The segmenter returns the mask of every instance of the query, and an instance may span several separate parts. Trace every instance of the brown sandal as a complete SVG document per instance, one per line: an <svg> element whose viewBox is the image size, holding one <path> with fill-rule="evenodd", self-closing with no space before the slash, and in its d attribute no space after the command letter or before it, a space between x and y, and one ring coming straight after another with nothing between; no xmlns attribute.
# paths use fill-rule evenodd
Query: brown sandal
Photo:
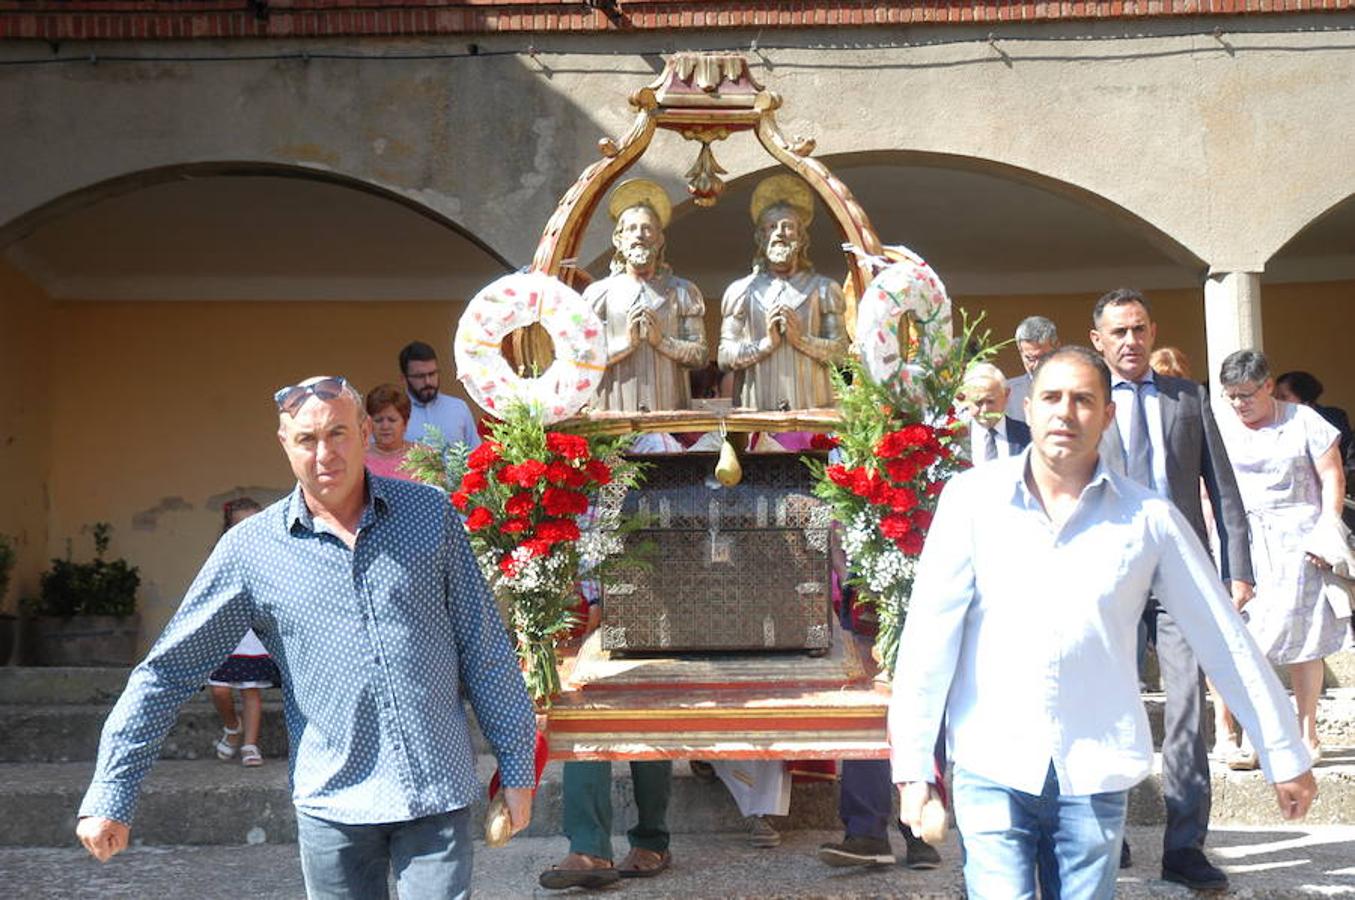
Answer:
<svg viewBox="0 0 1355 900"><path fill-rule="evenodd" d="M562 862L541 873L538 879L540 886L548 890L562 890L577 887L588 889L597 889L617 882L623 876L612 864L610 860L579 853L569 853Z"/></svg>
<svg viewBox="0 0 1355 900"><path fill-rule="evenodd" d="M618 868L621 878L648 878L653 877L668 869L671 863L671 854L667 850L660 852L633 846Z"/></svg>

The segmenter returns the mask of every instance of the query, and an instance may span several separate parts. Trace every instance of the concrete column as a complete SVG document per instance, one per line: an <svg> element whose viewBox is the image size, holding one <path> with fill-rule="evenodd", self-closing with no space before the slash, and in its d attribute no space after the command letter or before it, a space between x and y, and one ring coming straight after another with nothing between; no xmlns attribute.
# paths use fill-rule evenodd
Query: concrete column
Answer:
<svg viewBox="0 0 1355 900"><path fill-rule="evenodd" d="M1196 377L1216 385L1219 369L1224 359L1231 353L1241 349L1262 350L1261 292L1259 272L1214 272L1209 275L1204 287L1206 337L1208 374L1196 372Z"/></svg>

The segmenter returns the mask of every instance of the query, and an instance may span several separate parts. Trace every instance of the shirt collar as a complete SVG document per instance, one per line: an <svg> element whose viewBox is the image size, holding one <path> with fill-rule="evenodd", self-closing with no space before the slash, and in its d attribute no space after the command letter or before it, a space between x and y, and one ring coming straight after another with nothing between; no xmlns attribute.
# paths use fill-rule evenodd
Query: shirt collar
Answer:
<svg viewBox="0 0 1355 900"><path fill-rule="evenodd" d="M373 477L370 472L366 472L364 490L365 501L364 509L359 521L359 529L370 525L377 514L385 512L391 506L392 501L389 490L383 486L381 480ZM312 532L316 530L314 518L305 501L301 485L298 481L291 494L287 508L286 524L289 532L294 532L298 525Z"/></svg>
<svg viewBox="0 0 1355 900"><path fill-rule="evenodd" d="M1140 382L1134 382L1128 379L1122 377L1116 373L1112 372L1112 389L1124 384L1132 385L1143 384L1156 386L1154 370L1150 367Z"/></svg>
<svg viewBox="0 0 1355 900"><path fill-rule="evenodd" d="M1042 509L1040 502L1029 489L1026 478L1030 463L1031 445L1027 446L1016 459L1021 462L1012 469L1016 475L1013 487L1012 502L1027 509ZM1105 464L1104 458L1098 455L1097 465L1087 485L1083 488L1081 496L1085 497L1092 489L1108 489L1120 496L1121 492L1110 470Z"/></svg>

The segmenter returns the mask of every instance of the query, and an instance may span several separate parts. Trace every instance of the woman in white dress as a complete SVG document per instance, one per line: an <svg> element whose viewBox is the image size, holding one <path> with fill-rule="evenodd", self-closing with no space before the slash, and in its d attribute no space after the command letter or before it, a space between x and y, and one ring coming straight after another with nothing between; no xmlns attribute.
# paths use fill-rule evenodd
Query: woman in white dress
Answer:
<svg viewBox="0 0 1355 900"><path fill-rule="evenodd" d="M1336 430L1311 408L1276 400L1266 357L1257 351L1245 350L1231 354L1222 363L1219 380L1233 415L1221 411L1218 422L1247 513L1256 586L1255 597L1241 609L1254 638L1273 663L1288 666L1302 733L1315 759L1320 755L1316 721L1317 705L1323 682L1323 658L1341 648L1349 622L1349 609L1342 616L1322 598L1322 580L1316 567L1327 563L1309 556L1302 548L1322 517L1340 518L1345 487Z"/></svg>

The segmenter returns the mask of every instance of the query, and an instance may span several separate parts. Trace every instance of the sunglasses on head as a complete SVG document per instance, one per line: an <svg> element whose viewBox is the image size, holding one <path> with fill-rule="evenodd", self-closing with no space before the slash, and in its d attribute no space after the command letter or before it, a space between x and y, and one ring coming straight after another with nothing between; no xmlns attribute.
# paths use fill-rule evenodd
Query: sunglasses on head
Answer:
<svg viewBox="0 0 1355 900"><path fill-rule="evenodd" d="M348 384L343 376L335 376L321 379L309 384L288 386L275 391L274 399L279 412L295 416L296 412L304 403L308 396L313 395L322 400L326 401L335 399L343 393Z"/></svg>

